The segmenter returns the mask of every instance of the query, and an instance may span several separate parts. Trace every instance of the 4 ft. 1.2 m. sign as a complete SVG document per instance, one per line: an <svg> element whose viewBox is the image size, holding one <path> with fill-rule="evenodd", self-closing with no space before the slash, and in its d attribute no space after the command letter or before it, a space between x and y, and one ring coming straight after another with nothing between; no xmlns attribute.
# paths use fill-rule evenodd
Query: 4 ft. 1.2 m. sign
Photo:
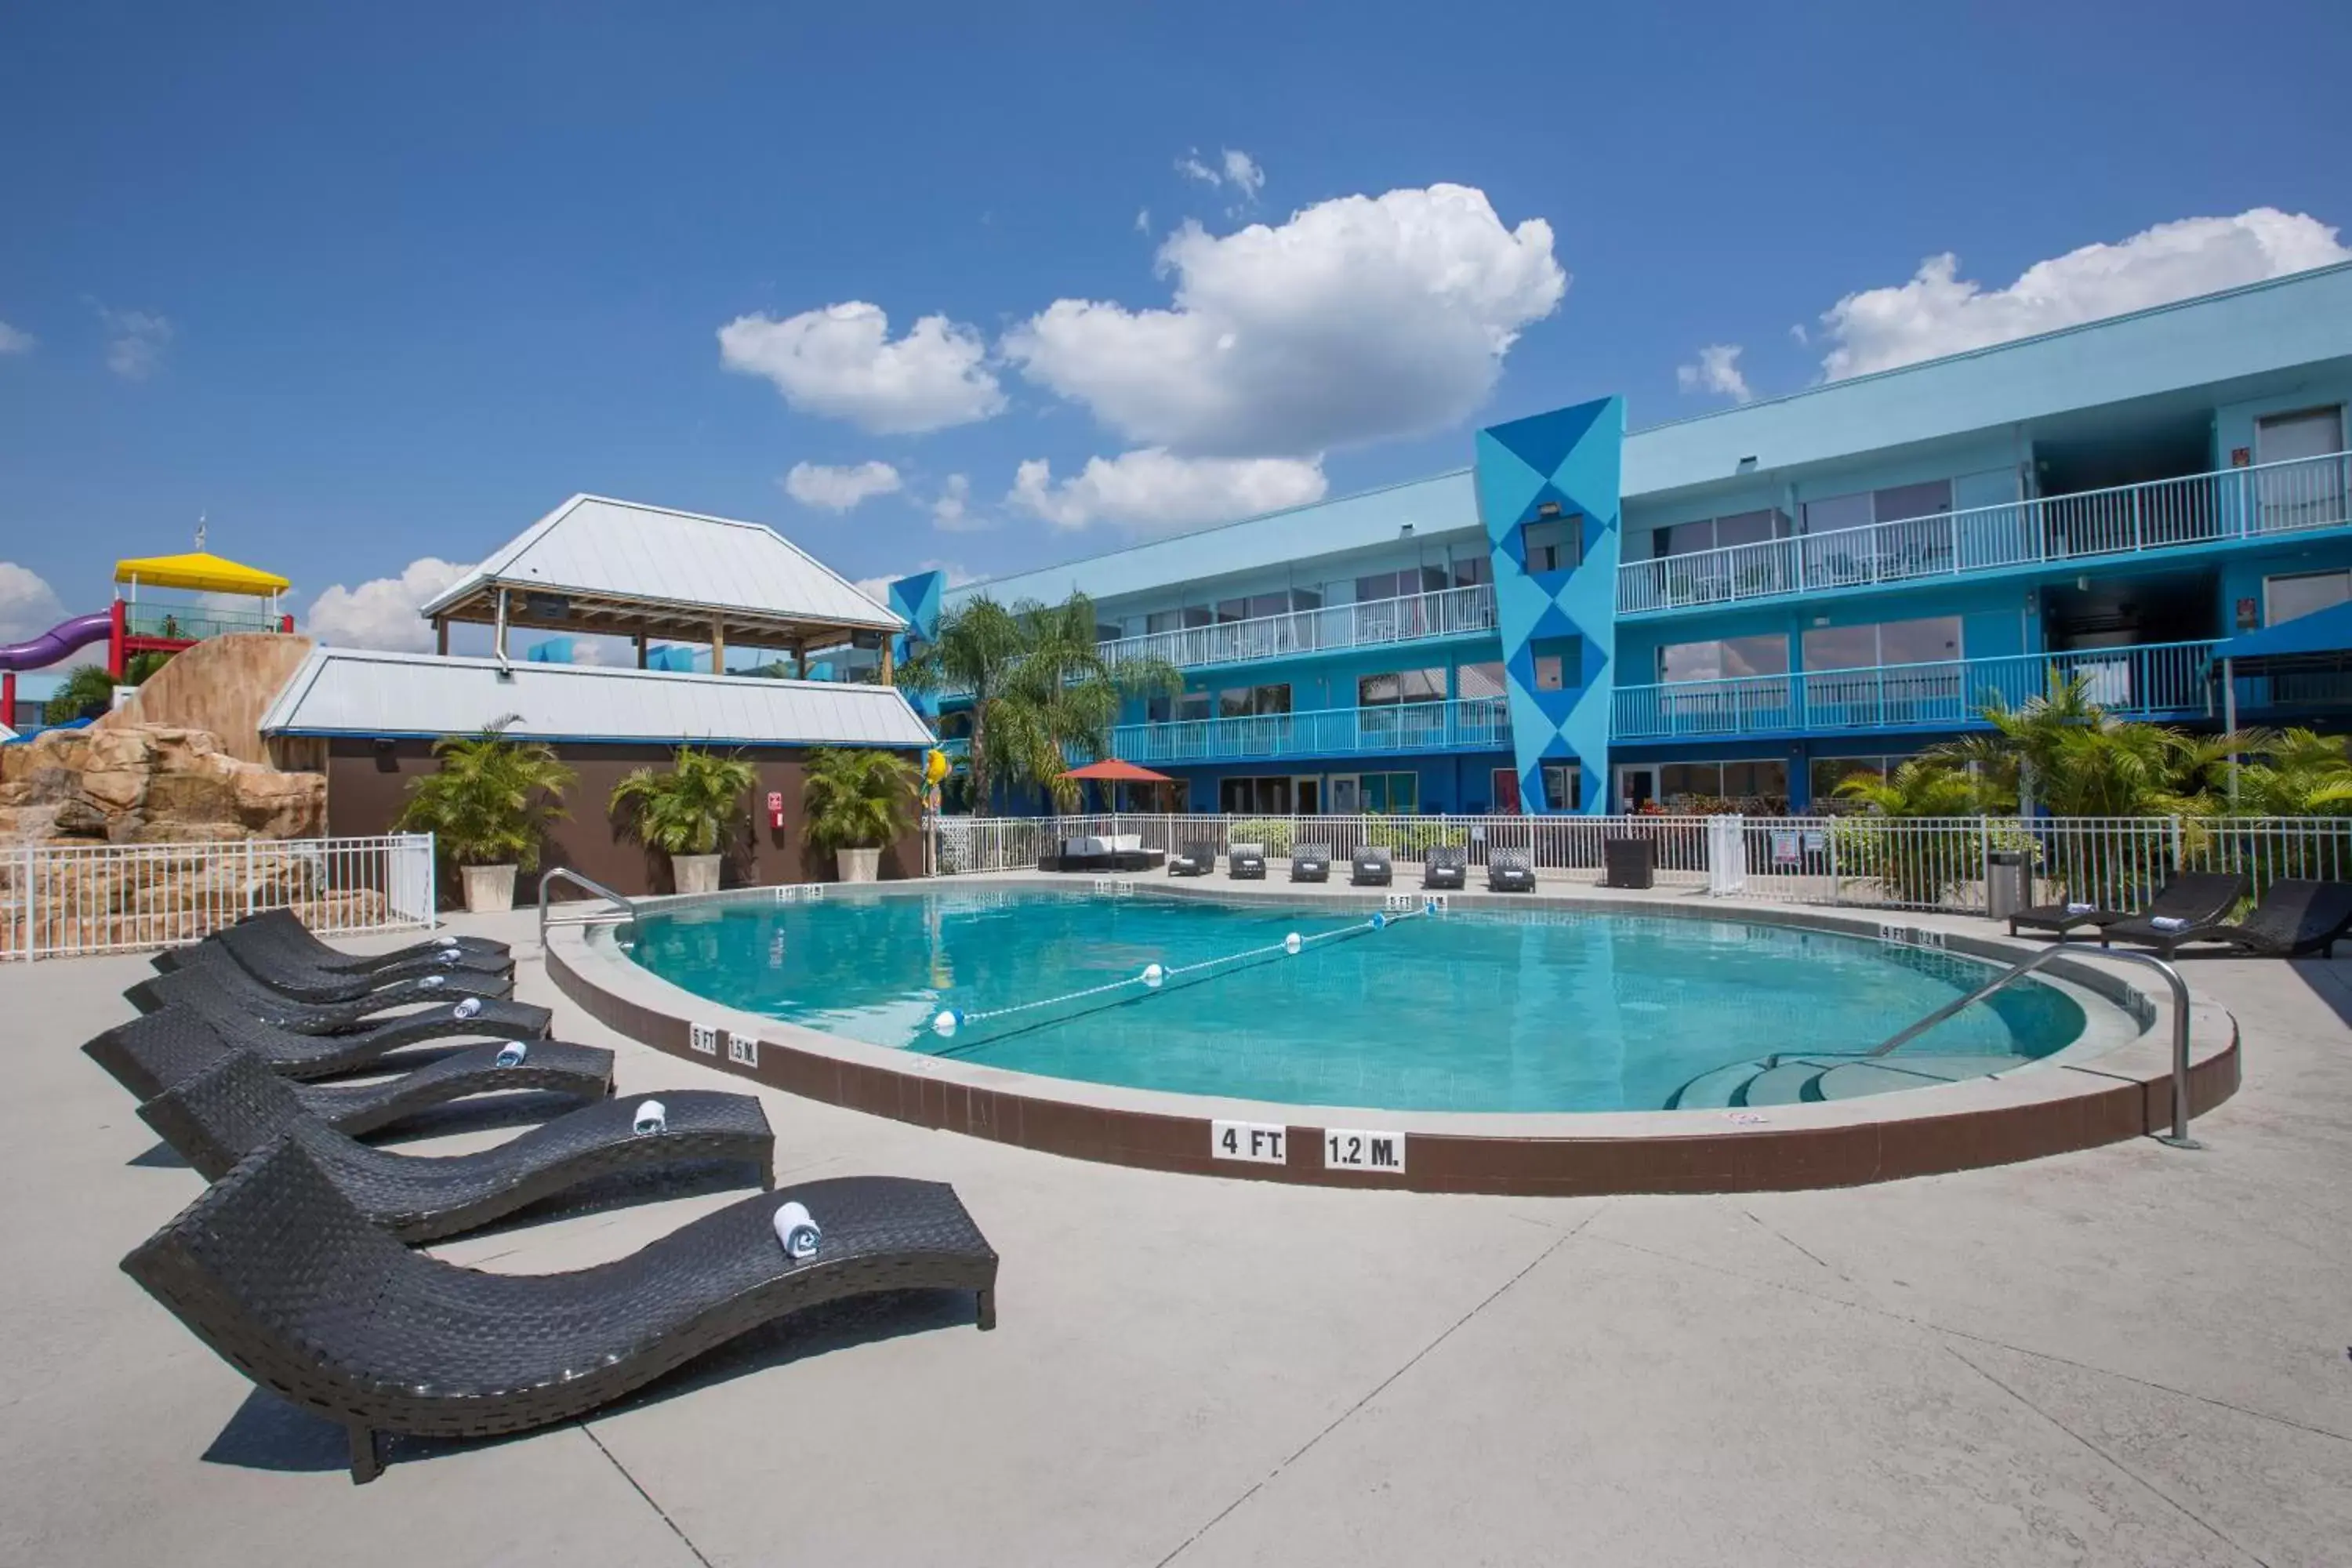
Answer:
<svg viewBox="0 0 2352 1568"><path fill-rule="evenodd" d="M1403 1174L1406 1168L1406 1135L1401 1132L1336 1129L1327 1129L1323 1136L1326 1169L1368 1171Z"/></svg>

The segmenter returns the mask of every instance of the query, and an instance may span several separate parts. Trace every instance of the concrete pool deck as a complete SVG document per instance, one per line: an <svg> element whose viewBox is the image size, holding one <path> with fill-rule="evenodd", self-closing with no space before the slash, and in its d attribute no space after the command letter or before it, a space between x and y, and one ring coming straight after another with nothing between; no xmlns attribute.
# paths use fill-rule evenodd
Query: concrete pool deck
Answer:
<svg viewBox="0 0 2352 1568"><path fill-rule="evenodd" d="M394 1444L381 1481L350 1485L341 1432L257 1393L117 1271L119 1258L201 1190L76 1046L131 1011L118 994L149 969L140 957L0 966L13 1068L0 1110L0 1563L761 1564L1720 1563L2323 1563L2346 1562L2352 1494L2352 963L2190 960L2190 984L2235 1015L2245 1037L2241 1092L2196 1123L2199 1152L2139 1141L2026 1163L1844 1190L1709 1196L1490 1197L1286 1186L1086 1163L761 1091L779 1140L779 1180L877 1171L951 1181L1003 1258L996 1332L973 1333L962 1302L827 1311L737 1348L587 1422L488 1445ZM553 1218L438 1247L450 1259L502 1271L566 1268L617 1256L737 1194L720 1192ZM517 943L521 997L556 1006L559 1035L616 1048L622 1093L741 1082L620 1040L554 993L523 915L460 924ZM509 1136L477 1129L401 1144L446 1152Z"/></svg>

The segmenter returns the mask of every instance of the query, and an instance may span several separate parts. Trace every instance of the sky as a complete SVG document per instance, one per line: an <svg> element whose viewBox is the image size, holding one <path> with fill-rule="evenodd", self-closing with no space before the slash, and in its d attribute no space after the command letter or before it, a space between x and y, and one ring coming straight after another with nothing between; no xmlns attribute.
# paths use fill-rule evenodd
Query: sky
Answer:
<svg viewBox="0 0 2352 1568"><path fill-rule="evenodd" d="M927 566L979 578L1467 464L1476 426L1615 392L1635 427L2352 256L2340 86L2352 49L2352 6L2283 3L2245 37L2208 6L1988 5L1970 7L1519 5L810 6L563 4L11 6L0 11L0 642L104 605L116 557L186 550L201 516L214 551L292 577L295 612L331 642L423 647L415 605L575 491L764 521L869 587Z"/></svg>

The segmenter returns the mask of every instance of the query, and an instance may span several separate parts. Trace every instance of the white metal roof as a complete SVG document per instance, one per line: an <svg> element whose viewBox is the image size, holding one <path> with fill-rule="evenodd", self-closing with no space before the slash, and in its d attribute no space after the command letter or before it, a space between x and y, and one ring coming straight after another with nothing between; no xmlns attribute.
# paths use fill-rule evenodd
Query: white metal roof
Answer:
<svg viewBox="0 0 2352 1568"><path fill-rule="evenodd" d="M258 726L264 733L308 736L425 737L471 733L514 715L505 732L517 737L579 742L916 747L935 743L928 727L897 689L885 686L522 662L503 668L498 660L320 647L311 653L275 700Z"/></svg>
<svg viewBox="0 0 2352 1568"><path fill-rule="evenodd" d="M484 560L471 573L423 607L428 617L497 583L551 592L604 595L694 609L901 631L906 622L767 526L583 494L574 496Z"/></svg>

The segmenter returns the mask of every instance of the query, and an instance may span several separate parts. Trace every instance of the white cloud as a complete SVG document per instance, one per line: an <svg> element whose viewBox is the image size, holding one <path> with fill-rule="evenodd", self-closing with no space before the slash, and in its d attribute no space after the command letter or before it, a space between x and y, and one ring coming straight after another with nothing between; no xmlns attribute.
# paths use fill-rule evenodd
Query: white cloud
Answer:
<svg viewBox="0 0 2352 1568"><path fill-rule="evenodd" d="M0 356L27 353L36 346L37 340L34 335L15 327L5 321L0 321Z"/></svg>
<svg viewBox="0 0 2352 1568"><path fill-rule="evenodd" d="M769 378L795 410L850 421L873 434L925 433L989 418L1003 409L1006 401L994 376L984 365L986 348L978 331L939 315L924 316L903 338L891 342L887 314L874 304L850 300L778 321L764 315L742 316L718 330L722 363L727 369Z"/></svg>
<svg viewBox="0 0 2352 1568"><path fill-rule="evenodd" d="M1142 533L1163 533L1320 500L1328 486L1318 460L1284 458L1183 458L1158 447L1126 452L1115 458L1091 458L1080 473L1056 484L1046 459L1023 461L1007 500L1060 529L1081 529L1100 519Z"/></svg>
<svg viewBox="0 0 2352 1568"><path fill-rule="evenodd" d="M1738 363L1743 351L1738 344L1709 344L1699 350L1696 363L1680 365L1675 369L1678 386L1685 393L1703 392L1728 396L1743 404L1754 396Z"/></svg>
<svg viewBox="0 0 2352 1568"><path fill-rule="evenodd" d="M0 640L16 640L38 636L65 618L64 606L48 584L35 572L13 563L0 562Z"/></svg>
<svg viewBox="0 0 2352 1568"><path fill-rule="evenodd" d="M1990 289L1958 276L1958 256L1949 252L1927 258L1908 283L1847 294L1821 318L1835 345L1822 363L1829 379L1855 375L2008 341L2352 258L2334 228L2306 216L2261 206L2231 217L2196 217L2156 225L2116 244L2094 244L2030 267L2007 288Z"/></svg>
<svg viewBox="0 0 2352 1568"><path fill-rule="evenodd" d="M1441 184L1329 200L1300 211L1277 227L1255 224L1221 238L1189 222L1163 242L1157 263L1174 279L1172 308L1131 310L1116 302L1063 299L1007 333L1001 349L1031 380L1086 406L1128 439L1183 453L1291 457L1444 427L1469 415L1486 399L1519 331L1556 310L1569 280L1552 256L1552 230L1539 218L1506 230L1481 190Z"/></svg>
<svg viewBox="0 0 2352 1568"><path fill-rule="evenodd" d="M1150 213L1149 207L1139 208L1134 222L1136 232L1149 236L1151 228Z"/></svg>
<svg viewBox="0 0 2352 1568"><path fill-rule="evenodd" d="M1263 168L1244 151L1223 149L1215 164L1204 162L1196 148L1176 161L1176 170L1186 177L1215 188L1231 188L1245 202L1255 202L1266 179Z"/></svg>
<svg viewBox="0 0 2352 1568"><path fill-rule="evenodd" d="M894 492L902 489L902 478L894 467L877 459L853 466L835 466L796 462L781 482L786 492L802 504L845 513L873 496Z"/></svg>
<svg viewBox="0 0 2352 1568"><path fill-rule="evenodd" d="M148 380L162 365L164 353L177 331L171 321L159 314L140 310L121 310L99 304L98 312L108 336L106 363L110 370L121 378L132 381Z"/></svg>
<svg viewBox="0 0 2352 1568"><path fill-rule="evenodd" d="M398 576L370 580L350 589L338 583L321 591L308 612L306 630L318 641L335 646L395 651L427 651L434 646L432 628L420 614L422 605L464 576L472 568L429 557L413 561Z"/></svg>
<svg viewBox="0 0 2352 1568"><path fill-rule="evenodd" d="M986 519L971 517L969 510L970 481L965 474L956 473L948 476L938 497L931 502L930 510L934 526L944 531L970 531L988 527Z"/></svg>

